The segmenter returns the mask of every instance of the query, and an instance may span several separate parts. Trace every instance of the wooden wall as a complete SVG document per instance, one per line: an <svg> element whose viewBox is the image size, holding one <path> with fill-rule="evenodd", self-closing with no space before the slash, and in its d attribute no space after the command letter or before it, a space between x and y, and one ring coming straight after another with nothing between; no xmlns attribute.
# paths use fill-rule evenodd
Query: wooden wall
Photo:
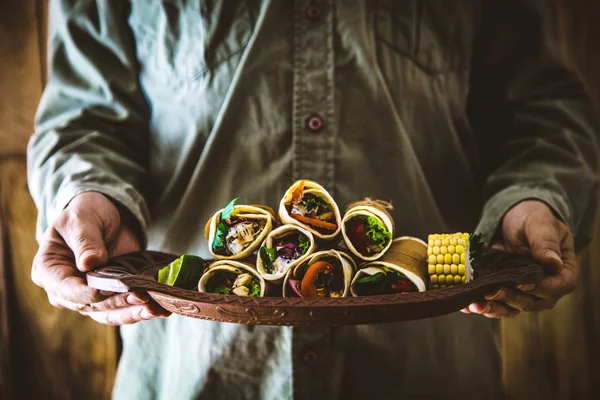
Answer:
<svg viewBox="0 0 600 400"><path fill-rule="evenodd" d="M117 362L117 338L115 329L99 325L72 312L54 309L48 304L45 293L30 282L30 266L37 246L34 239L35 209L26 187L25 150L32 127L33 116L45 81L45 62L46 0L0 0L0 218L3 222L4 232L0 229L0 238L5 237L0 250L0 399L10 399L11 389L15 398L76 399L109 399ZM554 310L533 314L529 313L500 323L500 342L504 358L504 380L511 397L522 399L571 399L600 398L600 386L593 383L600 378L600 270L596 267L600 262L600 224L598 224L595 242L582 257L592 266L582 274L582 284L578 291L561 301ZM600 3L596 0L556 0L560 9L564 53L570 64L581 72L594 98L600 101L600 24L593 18L600 16ZM10 386L11 378L25 384Z"/></svg>
<svg viewBox="0 0 600 400"><path fill-rule="evenodd" d="M6 233L5 251L9 257L2 272L12 275L10 281L0 279L10 290L0 286L0 304L9 302L10 315L1 315L4 333L4 318L10 318L11 376L19 385L12 385L14 399L108 399L114 380L117 358L117 338L115 329L103 326L70 311L56 309L49 305L45 292L31 282L30 269L37 246L34 236L36 211L26 186L26 145L32 131L33 117L45 80L45 44L47 0L0 0L0 209ZM9 400L9 386L4 382L0 387L0 398ZM8 358L4 350L0 356L3 364Z"/></svg>

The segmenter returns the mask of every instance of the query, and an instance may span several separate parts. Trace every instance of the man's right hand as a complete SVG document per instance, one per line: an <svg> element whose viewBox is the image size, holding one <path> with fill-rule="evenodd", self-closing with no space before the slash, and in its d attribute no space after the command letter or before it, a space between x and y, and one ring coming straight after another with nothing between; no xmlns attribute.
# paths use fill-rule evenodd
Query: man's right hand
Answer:
<svg viewBox="0 0 600 400"><path fill-rule="evenodd" d="M141 249L140 242L131 227L121 223L121 218L118 210L112 202L102 194L94 192L86 192L75 197L51 226L47 229L33 262L32 277L33 282L45 290L52 305L59 308L67 308L88 316L101 323L111 325L131 324L143 320L168 316L170 313L151 300L146 293L131 293L113 294L90 288L85 282L84 273L105 264L109 258Z"/></svg>

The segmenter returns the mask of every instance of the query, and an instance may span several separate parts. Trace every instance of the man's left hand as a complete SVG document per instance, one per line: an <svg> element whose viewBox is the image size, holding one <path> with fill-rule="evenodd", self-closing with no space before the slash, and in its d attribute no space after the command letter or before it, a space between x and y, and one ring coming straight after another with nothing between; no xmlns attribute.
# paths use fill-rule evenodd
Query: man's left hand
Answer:
<svg viewBox="0 0 600 400"><path fill-rule="evenodd" d="M579 267L577 263L574 246L574 241L568 227L554 215L550 208L545 203L538 201L523 201L511 209L505 216L502 223L501 237L500 241L493 244L493 248L515 253L524 254L531 253L534 258L544 266L548 275L546 278L534 285L521 285L516 288L502 288L486 295L484 302L474 303L465 308L461 312L481 314L489 318L498 318L515 316L521 311L535 311L553 308L558 300L563 296L574 291L578 283L579 275Z"/></svg>

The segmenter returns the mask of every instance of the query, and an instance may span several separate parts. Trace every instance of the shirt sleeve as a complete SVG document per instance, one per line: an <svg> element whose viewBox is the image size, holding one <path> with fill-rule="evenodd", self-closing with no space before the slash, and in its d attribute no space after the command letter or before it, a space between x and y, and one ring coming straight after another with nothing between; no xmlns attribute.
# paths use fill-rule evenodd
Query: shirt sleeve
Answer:
<svg viewBox="0 0 600 400"><path fill-rule="evenodd" d="M39 212L37 230L38 239L75 195L93 190L106 195L122 209L128 210L138 223L145 243L145 234L149 216L144 198L147 166L149 110L139 86L134 42L127 24L128 1L68 1L50 1L49 68L48 81L36 115L35 130L28 147L28 175L29 187Z"/></svg>
<svg viewBox="0 0 600 400"><path fill-rule="evenodd" d="M485 242L489 244L497 230L504 215L515 205L523 200L536 199L546 203L570 228L578 248L588 243L592 236L595 211L598 161L597 136L598 127L593 104L576 74L566 69L559 56L558 45L553 27L553 14L548 7L528 1L483 2L480 30L473 50L469 105L470 120L479 140L484 203L483 213L476 231L482 233Z"/></svg>

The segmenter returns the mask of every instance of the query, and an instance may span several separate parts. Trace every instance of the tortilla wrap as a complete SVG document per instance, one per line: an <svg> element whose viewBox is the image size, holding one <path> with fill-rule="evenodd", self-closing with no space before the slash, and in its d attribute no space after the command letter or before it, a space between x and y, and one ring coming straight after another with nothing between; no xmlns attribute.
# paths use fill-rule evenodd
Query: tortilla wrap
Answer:
<svg viewBox="0 0 600 400"><path fill-rule="evenodd" d="M282 238L296 232L301 233L309 239L310 243L309 247L306 253L302 255L297 259L288 264L283 271L275 271L271 274L265 270L264 263L260 254L260 248L256 263L256 269L261 276L266 280L271 282L280 283L284 278L287 272L297 265L306 260L316 249L314 237L310 231L299 226L291 225L284 225L271 231L266 237L260 247L266 246L270 248L273 248L277 239Z"/></svg>
<svg viewBox="0 0 600 400"><path fill-rule="evenodd" d="M205 227L205 236L208 240L208 247L210 252L215 259L226 260L238 260L246 258L256 250L273 228L275 216L273 211L269 207L250 205L235 205L231 217L246 218L258 220L265 220L265 226L257 237L242 251L235 255L226 255L218 254L213 251L213 242L215 238L218 222L219 224L222 209L218 211L210 218Z"/></svg>
<svg viewBox="0 0 600 400"><path fill-rule="evenodd" d="M282 290L283 297L293 297L295 294L293 290L287 285L290 278L302 280L307 267L320 260L325 261L329 258L333 257L338 259L341 263L344 276L344 289L341 297L347 297L349 294L350 285L354 274L356 270L356 265L351 256L344 252L331 249L333 250L325 250L314 253L304 262L295 266L293 270L289 270L284 279Z"/></svg>
<svg viewBox="0 0 600 400"><path fill-rule="evenodd" d="M392 218L385 208L381 206L382 202L370 201L365 201L349 207L342 220L342 235L346 245L352 254L361 259L367 261L375 261L384 255L391 246L393 240L389 240L386 246L381 251L370 256L364 255L356 249L346 232L346 223L352 219L359 216L369 217L370 216L379 220L394 237L394 224Z"/></svg>
<svg viewBox="0 0 600 400"><path fill-rule="evenodd" d="M420 292L426 291L427 273L427 244L418 238L404 236L393 240L390 248L386 254L380 259L362 264L353 279L351 285L350 289L353 296L358 296L354 286L358 279L365 275L373 275L379 272L384 272L383 267L389 268L402 274L417 287Z"/></svg>
<svg viewBox="0 0 600 400"><path fill-rule="evenodd" d="M290 216L286 206L291 204L294 191L302 181L300 180L294 183L286 192L280 202L279 209L278 211L280 220L285 224L291 224L299 226L308 230L317 238L329 241L335 239L341 229L341 217L338 205L326 189L317 183L309 180L304 180L304 188L303 193L311 193L316 195L324 200L331 205L334 213L337 229L328 233L323 233L314 228L309 224L298 221Z"/></svg>
<svg viewBox="0 0 600 400"><path fill-rule="evenodd" d="M234 273L238 275L245 273L250 273L253 277L259 280L261 288L260 297L264 297L267 287L266 282L250 264L243 262L232 260L221 260L213 262L201 278L198 285L198 291L205 293L210 293L207 291L208 283L215 272L221 270Z"/></svg>

